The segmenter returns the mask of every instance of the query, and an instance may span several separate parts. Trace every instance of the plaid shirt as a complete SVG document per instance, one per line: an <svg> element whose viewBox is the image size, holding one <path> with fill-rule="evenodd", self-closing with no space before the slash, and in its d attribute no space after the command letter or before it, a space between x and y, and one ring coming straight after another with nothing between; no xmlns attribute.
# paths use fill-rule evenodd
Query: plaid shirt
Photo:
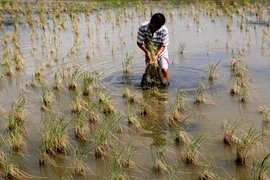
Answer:
<svg viewBox="0 0 270 180"><path fill-rule="evenodd" d="M139 28L137 36L137 43L141 44L145 44L147 48L147 46L148 44L153 43L154 45L155 51L161 47L161 46L165 46L165 47L164 51L160 54L159 59L162 57L164 57L168 58L168 52L167 47L169 43L169 35L167 27L164 26L164 25L158 30L154 33L151 32L150 27L150 22L145 22L147 23L143 23Z"/></svg>

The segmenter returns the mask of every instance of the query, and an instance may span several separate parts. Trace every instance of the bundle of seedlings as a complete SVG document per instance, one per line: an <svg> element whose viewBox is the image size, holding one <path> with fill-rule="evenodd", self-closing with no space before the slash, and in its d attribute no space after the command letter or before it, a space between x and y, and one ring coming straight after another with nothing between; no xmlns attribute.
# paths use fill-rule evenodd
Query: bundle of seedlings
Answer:
<svg viewBox="0 0 270 180"><path fill-rule="evenodd" d="M88 114L88 118L89 122L94 123L99 122L97 121L101 118L99 117L100 115L100 104L92 101L88 102L87 108Z"/></svg>
<svg viewBox="0 0 270 180"><path fill-rule="evenodd" d="M224 121L223 125L224 127L224 135L223 139L224 143L231 145L233 145L237 143L238 139L235 135L235 130L244 122L240 119L239 121L236 121L232 123L227 121Z"/></svg>
<svg viewBox="0 0 270 180"><path fill-rule="evenodd" d="M68 82L69 80L68 85L69 90L74 90L78 89L79 84L78 83L79 78L81 77L81 73L79 69L80 68L75 68L74 72L70 72L68 75Z"/></svg>
<svg viewBox="0 0 270 180"><path fill-rule="evenodd" d="M46 86L42 87L42 105L41 109L45 111L51 112L52 99L51 90L49 87L44 87Z"/></svg>
<svg viewBox="0 0 270 180"><path fill-rule="evenodd" d="M143 75L141 83L142 86L145 87L160 86L164 85L165 79L160 67L159 66L158 62L154 60L155 53L155 49L153 44L151 43L147 45L147 49L150 51L151 55L150 59L149 59L146 67L145 72Z"/></svg>
<svg viewBox="0 0 270 180"><path fill-rule="evenodd" d="M243 134L241 138L237 141L237 146L236 151L237 149L237 154L236 161L235 159L236 164L245 165L248 163L249 152L252 148L252 146L257 144L257 141L256 141L260 136L261 138L261 134L257 132L255 128L251 127L248 131L248 132Z"/></svg>
<svg viewBox="0 0 270 180"><path fill-rule="evenodd" d="M206 139L206 134L204 134L198 135L198 134L194 136L191 141L188 145L183 153L182 157L182 161L186 164L199 164L199 153L200 155L199 148L201 147L202 143L206 142L207 138Z"/></svg>

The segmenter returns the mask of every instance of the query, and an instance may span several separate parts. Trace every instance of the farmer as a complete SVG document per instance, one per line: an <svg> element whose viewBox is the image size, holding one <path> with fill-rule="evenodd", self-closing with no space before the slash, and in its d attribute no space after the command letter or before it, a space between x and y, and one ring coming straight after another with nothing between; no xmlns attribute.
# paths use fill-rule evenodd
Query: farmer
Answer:
<svg viewBox="0 0 270 180"><path fill-rule="evenodd" d="M142 24L139 28L137 36L137 45L144 51L146 60L146 66L150 60L151 54L148 45L152 43L154 47L155 52L153 58L154 61L158 61L158 63L166 80L162 83L165 85L169 85L170 81L168 70L169 61L168 56L168 52L167 47L169 43L169 35L168 30L166 26L164 26L165 22L166 22L165 17L162 13L155 13L152 17L150 21L151 22L146 22Z"/></svg>

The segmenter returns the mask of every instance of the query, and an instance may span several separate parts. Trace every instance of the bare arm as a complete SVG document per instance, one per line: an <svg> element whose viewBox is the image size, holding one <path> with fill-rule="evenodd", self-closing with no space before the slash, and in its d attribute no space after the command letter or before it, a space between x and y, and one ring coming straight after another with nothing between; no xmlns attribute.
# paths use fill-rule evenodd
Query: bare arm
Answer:
<svg viewBox="0 0 270 180"><path fill-rule="evenodd" d="M140 48L141 49L143 50L147 59L150 59L151 58L151 54L149 50L148 50L144 44L137 43L137 44Z"/></svg>

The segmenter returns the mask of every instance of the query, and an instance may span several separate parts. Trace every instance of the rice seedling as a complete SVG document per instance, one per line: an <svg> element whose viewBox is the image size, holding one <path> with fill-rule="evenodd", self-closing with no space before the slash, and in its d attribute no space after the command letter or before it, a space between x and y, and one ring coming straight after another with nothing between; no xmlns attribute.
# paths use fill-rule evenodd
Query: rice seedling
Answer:
<svg viewBox="0 0 270 180"><path fill-rule="evenodd" d="M42 70L43 72L42 66L41 68L40 66L36 68L35 72L35 76L36 78L40 78L42 74Z"/></svg>
<svg viewBox="0 0 270 180"><path fill-rule="evenodd" d="M124 168L128 168L132 162L131 163L131 159L134 154L136 150L136 149L132 142L131 141L117 154L116 154L115 158L112 164L112 166L110 171L111 177L111 179L121 179L126 177L126 173Z"/></svg>
<svg viewBox="0 0 270 180"><path fill-rule="evenodd" d="M128 123L133 125L137 128L141 128L141 127L137 114L136 116L136 112L134 112L132 108L129 106L128 107L127 112L128 110L127 115L127 117Z"/></svg>
<svg viewBox="0 0 270 180"><path fill-rule="evenodd" d="M74 72L70 72L68 75L68 84L69 90L74 90L78 89L78 80L81 76L81 74L79 70L79 68L75 68Z"/></svg>
<svg viewBox="0 0 270 180"><path fill-rule="evenodd" d="M187 117L181 121L181 122L177 127L175 132L175 136L174 140L176 144L182 145L189 144L191 142L190 137L186 131L185 132L184 127L188 122L188 120L190 116Z"/></svg>
<svg viewBox="0 0 270 180"><path fill-rule="evenodd" d="M199 173L198 180L219 180L220 178L214 171L213 173L213 169L212 171L210 166L207 166Z"/></svg>
<svg viewBox="0 0 270 180"><path fill-rule="evenodd" d="M248 93L248 88L245 86L244 85L241 89L241 97L240 101L243 103L245 103L247 99Z"/></svg>
<svg viewBox="0 0 270 180"><path fill-rule="evenodd" d="M51 154L55 156L59 156L61 154L66 154L70 151L71 145L69 141L69 138L66 131L67 127L69 123L63 121L66 119L62 117L54 117L56 118L46 122L45 127L45 131L41 133L40 150L41 154L40 159L44 159L44 152L45 150L47 154Z"/></svg>
<svg viewBox="0 0 270 180"><path fill-rule="evenodd" d="M14 161L11 156L8 156L4 162L2 163L3 165L3 173L2 173L4 178L7 179L19 179L17 180L24 179L29 179L38 178L31 175L21 169L18 164L15 164Z"/></svg>
<svg viewBox="0 0 270 180"><path fill-rule="evenodd" d="M92 76L91 73L87 72L84 72L83 75L83 82L82 89L83 95L88 96L92 93L92 89L91 85L93 82L94 81Z"/></svg>
<svg viewBox="0 0 270 180"><path fill-rule="evenodd" d="M88 140L89 128L87 123L88 121L87 113L89 113L85 110L82 111L81 111L76 115L75 116L74 122L75 124L75 135L77 139L82 140Z"/></svg>
<svg viewBox="0 0 270 180"><path fill-rule="evenodd" d="M121 131L122 129L122 125L123 117L119 114L111 118L106 116L106 118L102 120L99 131L97 138L96 136L95 145L95 154L96 158L102 158L107 156L110 148L112 147L112 140L117 132Z"/></svg>
<svg viewBox="0 0 270 180"><path fill-rule="evenodd" d="M50 111L52 103L52 100L51 89L47 87L42 87L42 105L41 109L46 111Z"/></svg>
<svg viewBox="0 0 270 180"><path fill-rule="evenodd" d="M176 123L181 117L181 115L177 108L178 107L174 104L173 103L170 107L169 121L169 125L172 126L176 125Z"/></svg>
<svg viewBox="0 0 270 180"><path fill-rule="evenodd" d="M92 123L98 122L99 118L99 111L100 107L98 103L94 102L89 102L87 106L88 114L88 118L89 122L94 122Z"/></svg>
<svg viewBox="0 0 270 180"><path fill-rule="evenodd" d="M71 112L77 114L79 114L87 105L87 103L83 100L81 96L77 95L79 94L75 92L74 94L74 98L73 96L70 102Z"/></svg>
<svg viewBox="0 0 270 180"><path fill-rule="evenodd" d="M261 157L255 161L253 162L252 167L252 178L255 180L261 180L268 179L267 174L267 170L270 166L269 162L270 154L270 153L267 154Z"/></svg>
<svg viewBox="0 0 270 180"><path fill-rule="evenodd" d="M226 121L225 120L223 124L224 128L224 134L223 132L224 136L223 139L224 143L231 145L233 145L237 143L238 139L235 135L235 130L244 122L241 119L240 120L232 122L233 123Z"/></svg>
<svg viewBox="0 0 270 180"><path fill-rule="evenodd" d="M3 67L4 73L6 75L10 77L14 75L15 73L13 71L11 64L12 63L8 60L9 61L5 61L5 63Z"/></svg>
<svg viewBox="0 0 270 180"><path fill-rule="evenodd" d="M55 90L60 90L61 88L62 86L63 88L63 85L59 75L59 72L55 72L54 77L53 83L52 84L52 88Z"/></svg>
<svg viewBox="0 0 270 180"><path fill-rule="evenodd" d="M204 142L206 142L207 138L206 139L207 135L205 134L200 134L202 135L196 134L191 140L191 141L188 145L184 152L183 151L182 161L187 164L199 164L199 149Z"/></svg>
<svg viewBox="0 0 270 180"><path fill-rule="evenodd" d="M125 56L125 57L122 62L123 72L125 74L130 74L132 71L132 66L131 68L132 64L132 60L134 56L135 52L134 52L130 54L127 52Z"/></svg>
<svg viewBox="0 0 270 180"><path fill-rule="evenodd" d="M214 80L214 79L217 69L218 66L221 61L220 59L217 63L211 63L209 66L210 70L209 75L209 79L210 81Z"/></svg>
<svg viewBox="0 0 270 180"><path fill-rule="evenodd" d="M231 71L235 72L237 68L237 60L235 56L236 56L233 50L232 49L231 58L230 67Z"/></svg>
<svg viewBox="0 0 270 180"><path fill-rule="evenodd" d="M10 114L9 112L9 117L13 117L15 121L20 121L22 122L26 120L25 116L24 111L27 107L28 104L26 99L24 98L26 97L21 97L21 98L12 102L11 107Z"/></svg>
<svg viewBox="0 0 270 180"><path fill-rule="evenodd" d="M135 91L136 90L131 90L128 86L124 86L124 87L123 91L122 96L128 100L128 102L133 103L139 102L139 100L138 96Z"/></svg>
<svg viewBox="0 0 270 180"><path fill-rule="evenodd" d="M31 86L33 87L40 88L38 87L43 87L44 81L43 83L41 79L36 77L35 75L32 79Z"/></svg>
<svg viewBox="0 0 270 180"><path fill-rule="evenodd" d="M154 109L152 108L158 108L159 104L158 100L155 98L151 97L148 97L144 98L141 104L141 114L144 115L150 115L154 113Z"/></svg>
<svg viewBox="0 0 270 180"><path fill-rule="evenodd" d="M184 51L186 47L186 43L184 42L180 42L179 47L179 52L178 50L179 54L184 54Z"/></svg>
<svg viewBox="0 0 270 180"><path fill-rule="evenodd" d="M178 88L174 104L175 104L178 110L178 111L183 112L187 111L186 110L185 99L186 93L185 91L181 91L180 88Z"/></svg>
<svg viewBox="0 0 270 180"><path fill-rule="evenodd" d="M87 173L91 172L91 170L88 165L85 161L88 155L92 149L93 148L86 146L88 145L83 145L83 147L82 148L76 147L74 150L73 161L71 165L72 173L73 174L80 176L81 175L85 176Z"/></svg>
<svg viewBox="0 0 270 180"><path fill-rule="evenodd" d="M101 109L102 110L104 114L115 114L117 111L114 105L114 102L113 102L111 97L110 96L106 94L101 91L99 94L99 101Z"/></svg>
<svg viewBox="0 0 270 180"><path fill-rule="evenodd" d="M205 87L203 83L203 79L202 79L198 86L197 91L196 89L196 94L194 99L194 103L196 104L200 104L205 102L206 101L204 97L205 89Z"/></svg>
<svg viewBox="0 0 270 180"><path fill-rule="evenodd" d="M153 162L152 168L155 173L161 173L163 171L167 172L168 170L164 157L164 154L166 150L166 146L164 145L162 145L157 147L156 152L152 152L152 164Z"/></svg>
<svg viewBox="0 0 270 180"><path fill-rule="evenodd" d="M247 162L249 155L249 151L251 150L252 146L256 144L256 140L262 135L260 133L256 132L256 128L251 127L248 131L247 133L243 133L242 137L237 141L237 145L236 150L237 150L237 154L236 161L235 159L236 164L245 165L249 162Z"/></svg>
<svg viewBox="0 0 270 180"><path fill-rule="evenodd" d="M15 65L15 69L18 70L20 70L24 68L24 61L22 57L19 53L17 49L14 54L13 59Z"/></svg>

